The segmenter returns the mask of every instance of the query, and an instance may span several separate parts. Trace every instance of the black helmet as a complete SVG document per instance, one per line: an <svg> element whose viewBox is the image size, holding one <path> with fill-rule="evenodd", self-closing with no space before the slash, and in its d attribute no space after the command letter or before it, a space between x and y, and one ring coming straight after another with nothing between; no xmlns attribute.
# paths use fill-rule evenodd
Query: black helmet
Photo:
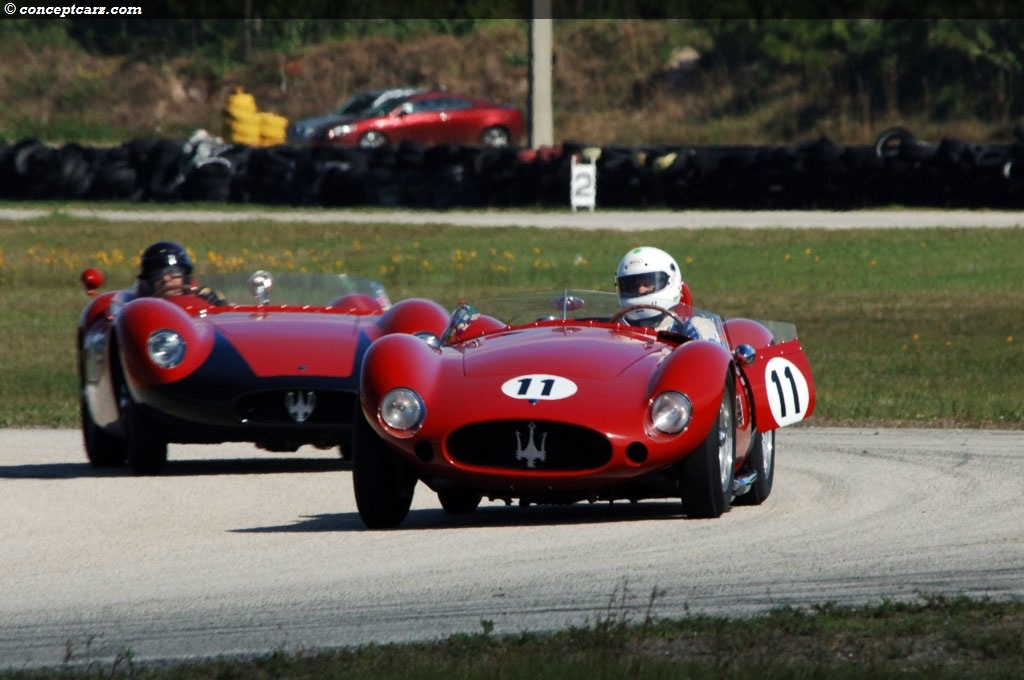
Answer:
<svg viewBox="0 0 1024 680"><path fill-rule="evenodd" d="M167 241L162 241L153 244L146 249L141 256L140 265L139 279L146 282L151 282L160 277L168 267L179 267L187 278L192 272L192 262L185 248L178 243Z"/></svg>

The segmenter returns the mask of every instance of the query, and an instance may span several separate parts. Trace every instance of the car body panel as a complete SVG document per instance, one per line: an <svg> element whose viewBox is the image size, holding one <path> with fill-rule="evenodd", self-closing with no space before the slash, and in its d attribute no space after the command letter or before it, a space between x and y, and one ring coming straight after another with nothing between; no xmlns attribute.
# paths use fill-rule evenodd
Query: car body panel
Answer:
<svg viewBox="0 0 1024 680"><path fill-rule="evenodd" d="M736 338L756 343L757 357L747 365L735 359L726 326L714 315L694 308L694 312L717 322L726 341L700 340L611 321L616 295L593 291L565 292L547 299L579 300L579 311L564 308L554 315L526 314L526 319L504 324L496 319L514 317L499 301L494 314L453 318L440 341L433 346L412 335L380 337L367 351L361 373L360 398L363 414L378 437L436 492L458 487L496 498L518 498L538 502L582 499L659 497L679 492L667 473L704 444L718 421L727 383L735 395L735 469L741 471L761 432L804 419L813 411L813 388L809 366L796 339L773 346L774 335L758 322L737 320L732 329ZM394 430L381 417L382 399L394 388L413 389L426 407L421 424L413 430ZM656 396L668 391L684 393L692 405L692 418L683 431L671 435L654 428L648 408ZM792 383L781 381L787 366L798 370L804 381L798 414L763 404ZM770 363L779 360L788 362L784 368Z"/></svg>
<svg viewBox="0 0 1024 680"><path fill-rule="evenodd" d="M364 116L320 129L313 138L314 143L348 146L366 145L367 133L379 133L386 142L395 144L407 141L429 144L458 144L471 145L483 143L484 130L497 127L508 132L508 143L515 144L521 141L525 133L525 126L522 114L515 106L490 102L480 98L443 91L433 91L412 95L395 101L393 106L381 107Z"/></svg>
<svg viewBox="0 0 1024 680"><path fill-rule="evenodd" d="M296 121L288 126L286 137L289 142L297 143L308 142L321 130L327 126L342 124L356 119L374 107L379 106L388 101L400 99L423 91L419 88L408 88L392 88L368 90L356 93L351 97L336 110L328 114L313 117Z"/></svg>
<svg viewBox="0 0 1024 680"><path fill-rule="evenodd" d="M96 429L111 443L125 437L128 406L145 418L156 437L165 442L195 442L250 441L264 449L289 451L306 444L347 449L357 403L359 370L365 350L382 334L410 329L438 332L447 321L447 311L432 301L411 298L392 305L378 283L356 277L288 273L273 278L275 300L244 298L246 276L204 277L199 280L222 284L231 302L217 306L194 294L165 299L137 297L132 289L105 293L95 298L82 312L78 334L79 359L84 427ZM155 364L146 346L154 332L172 330L186 347L179 365L165 368ZM296 302L286 302L290 293Z"/></svg>

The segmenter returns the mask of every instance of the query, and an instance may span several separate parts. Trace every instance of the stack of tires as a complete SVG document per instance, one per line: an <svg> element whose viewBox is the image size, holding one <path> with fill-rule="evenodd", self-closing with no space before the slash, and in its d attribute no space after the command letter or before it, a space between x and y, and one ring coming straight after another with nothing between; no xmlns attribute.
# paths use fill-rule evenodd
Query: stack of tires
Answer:
<svg viewBox="0 0 1024 680"><path fill-rule="evenodd" d="M234 92L228 98L224 111L224 137L237 144L260 146L260 127L257 108L254 96L243 91L241 87L237 87Z"/></svg>
<svg viewBox="0 0 1024 680"><path fill-rule="evenodd" d="M284 144L286 140L286 130L288 126L288 119L279 115L267 112L258 112L259 130L259 145L268 146Z"/></svg>
<svg viewBox="0 0 1024 680"><path fill-rule="evenodd" d="M235 91L228 98L224 111L224 137L232 143L255 147L285 144L288 121L285 117L267 112L259 112L253 94L245 93L241 87L236 87Z"/></svg>

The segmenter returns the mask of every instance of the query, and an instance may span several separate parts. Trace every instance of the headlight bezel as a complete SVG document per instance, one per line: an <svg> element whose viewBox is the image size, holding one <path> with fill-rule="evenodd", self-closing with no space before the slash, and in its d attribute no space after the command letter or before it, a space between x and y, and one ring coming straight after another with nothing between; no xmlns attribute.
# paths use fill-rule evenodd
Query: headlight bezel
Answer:
<svg viewBox="0 0 1024 680"><path fill-rule="evenodd" d="M652 430L662 435L675 436L686 430L693 418L693 407L692 402L686 394L675 390L667 390L658 394L652 399L648 408L648 417Z"/></svg>
<svg viewBox="0 0 1024 680"><path fill-rule="evenodd" d="M387 431L398 438L409 438L415 435L422 426L426 416L426 408L422 398L413 388L399 387L389 390L380 400L377 411L378 420Z"/></svg>
<svg viewBox="0 0 1024 680"><path fill-rule="evenodd" d="M180 366L184 360L187 350L187 343L180 333L172 329L162 328L152 332L147 339L146 348L148 358L157 367L166 370L171 370Z"/></svg>

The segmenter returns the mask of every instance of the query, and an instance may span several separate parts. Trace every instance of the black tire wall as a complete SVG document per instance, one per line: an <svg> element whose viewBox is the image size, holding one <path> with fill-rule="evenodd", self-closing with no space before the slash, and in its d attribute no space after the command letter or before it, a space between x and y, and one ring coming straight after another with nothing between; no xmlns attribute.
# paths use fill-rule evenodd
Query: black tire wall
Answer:
<svg viewBox="0 0 1024 680"><path fill-rule="evenodd" d="M800 144L777 145L597 147L577 142L537 149L463 147L450 145L427 147L413 143L378 149L278 146L254 148L210 139L199 142L152 138L132 140L116 147L94 148L75 143L55 147L33 139L0 143L0 200L120 200L136 202L223 202L335 207L384 206L433 209L503 207L568 207L571 156L594 161L597 167L597 206L609 208L784 210L792 209L847 210L887 206L1018 209L1024 207L1024 140L1008 144L981 144L955 139L924 143L904 128L885 130L872 145L842 146L825 137Z"/></svg>

